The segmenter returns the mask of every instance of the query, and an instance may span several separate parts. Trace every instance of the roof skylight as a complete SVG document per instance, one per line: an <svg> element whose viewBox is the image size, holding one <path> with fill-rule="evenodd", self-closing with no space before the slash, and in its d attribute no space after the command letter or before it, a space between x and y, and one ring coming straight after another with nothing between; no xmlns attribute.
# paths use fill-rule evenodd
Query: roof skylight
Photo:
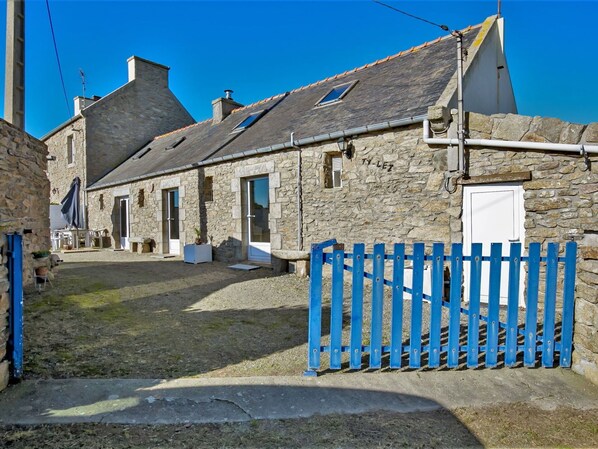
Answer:
<svg viewBox="0 0 598 449"><path fill-rule="evenodd" d="M244 130L248 128L254 124L254 123L267 111L263 110L261 111L255 112L246 117L246 118L234 127L232 132L239 132Z"/></svg>
<svg viewBox="0 0 598 449"><path fill-rule="evenodd" d="M357 81L342 84L334 87L323 97L316 103L316 106L322 106L338 102L347 94L356 83Z"/></svg>

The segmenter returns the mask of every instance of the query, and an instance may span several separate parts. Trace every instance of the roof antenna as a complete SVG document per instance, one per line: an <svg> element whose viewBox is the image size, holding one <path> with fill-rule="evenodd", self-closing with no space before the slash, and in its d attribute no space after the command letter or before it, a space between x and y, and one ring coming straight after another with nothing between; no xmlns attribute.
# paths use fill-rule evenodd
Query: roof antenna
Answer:
<svg viewBox="0 0 598 449"><path fill-rule="evenodd" d="M497 8L497 15L500 19L501 15L501 0L496 0L498 1Z"/></svg>
<svg viewBox="0 0 598 449"><path fill-rule="evenodd" d="M80 67L79 71L81 79L83 93L83 97L86 98L86 87L85 74L84 72Z"/></svg>
<svg viewBox="0 0 598 449"><path fill-rule="evenodd" d="M463 32L456 30L450 30L447 25L439 24L414 15L401 10L377 0L371 0L375 3L379 4L402 14L440 28L445 31L450 31L450 34L457 39L457 80L458 84L457 91L457 104L458 108L457 121L458 147L458 168L456 176L462 176L466 174L464 151L465 138L464 129L463 89L463 62L464 58L463 39ZM500 0L498 0L499 8L500 10Z"/></svg>

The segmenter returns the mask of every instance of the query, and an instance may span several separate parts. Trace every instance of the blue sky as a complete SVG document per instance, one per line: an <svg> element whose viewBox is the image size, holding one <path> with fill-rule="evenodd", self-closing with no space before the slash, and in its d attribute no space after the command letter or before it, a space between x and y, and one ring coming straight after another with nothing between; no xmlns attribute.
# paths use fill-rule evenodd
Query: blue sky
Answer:
<svg viewBox="0 0 598 449"><path fill-rule="evenodd" d="M211 102L227 88L234 89L234 99L245 104L304 85L384 57L445 34L442 30L409 18L369 1L271 1L215 2L193 1L72 1L50 0L50 4L68 97L68 111L60 82L44 0L26 0L26 130L38 138L72 116L72 98L83 93L78 69L85 70L88 96L106 94L127 82L126 59L133 54L170 66L170 87L197 121L211 116ZM598 17L598 2L504 0L501 9L506 22L506 52L520 114L550 116L581 123L598 121L598 34L594 31ZM485 1L388 1L392 5L454 29L482 22L488 16L496 13L497 0ZM0 6L0 23L5 24L5 8ZM3 61L5 48L2 44L0 52Z"/></svg>

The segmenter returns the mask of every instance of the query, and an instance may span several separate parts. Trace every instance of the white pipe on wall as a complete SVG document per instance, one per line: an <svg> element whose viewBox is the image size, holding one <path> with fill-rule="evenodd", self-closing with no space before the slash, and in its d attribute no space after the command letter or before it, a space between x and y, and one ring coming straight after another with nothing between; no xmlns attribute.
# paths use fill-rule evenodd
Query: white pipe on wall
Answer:
<svg viewBox="0 0 598 449"><path fill-rule="evenodd" d="M598 145L566 144L535 142L508 141L484 139L465 139L465 146L477 146L497 148L504 148L514 150L522 149L572 153L583 154L583 152L590 154L598 154ZM458 139L452 138L433 138L429 137L429 122L427 119L423 121L423 139L426 144L449 145L458 145Z"/></svg>

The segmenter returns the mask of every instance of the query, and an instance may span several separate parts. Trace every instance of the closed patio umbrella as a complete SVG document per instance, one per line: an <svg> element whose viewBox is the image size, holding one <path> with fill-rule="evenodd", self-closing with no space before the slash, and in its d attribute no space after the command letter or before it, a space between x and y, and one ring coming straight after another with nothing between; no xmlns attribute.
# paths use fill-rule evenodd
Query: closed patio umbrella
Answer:
<svg viewBox="0 0 598 449"><path fill-rule="evenodd" d="M81 181L79 177L75 177L71 184L70 188L68 192L61 202L61 214L69 226L69 227L78 229L80 226L80 207L79 194Z"/></svg>

